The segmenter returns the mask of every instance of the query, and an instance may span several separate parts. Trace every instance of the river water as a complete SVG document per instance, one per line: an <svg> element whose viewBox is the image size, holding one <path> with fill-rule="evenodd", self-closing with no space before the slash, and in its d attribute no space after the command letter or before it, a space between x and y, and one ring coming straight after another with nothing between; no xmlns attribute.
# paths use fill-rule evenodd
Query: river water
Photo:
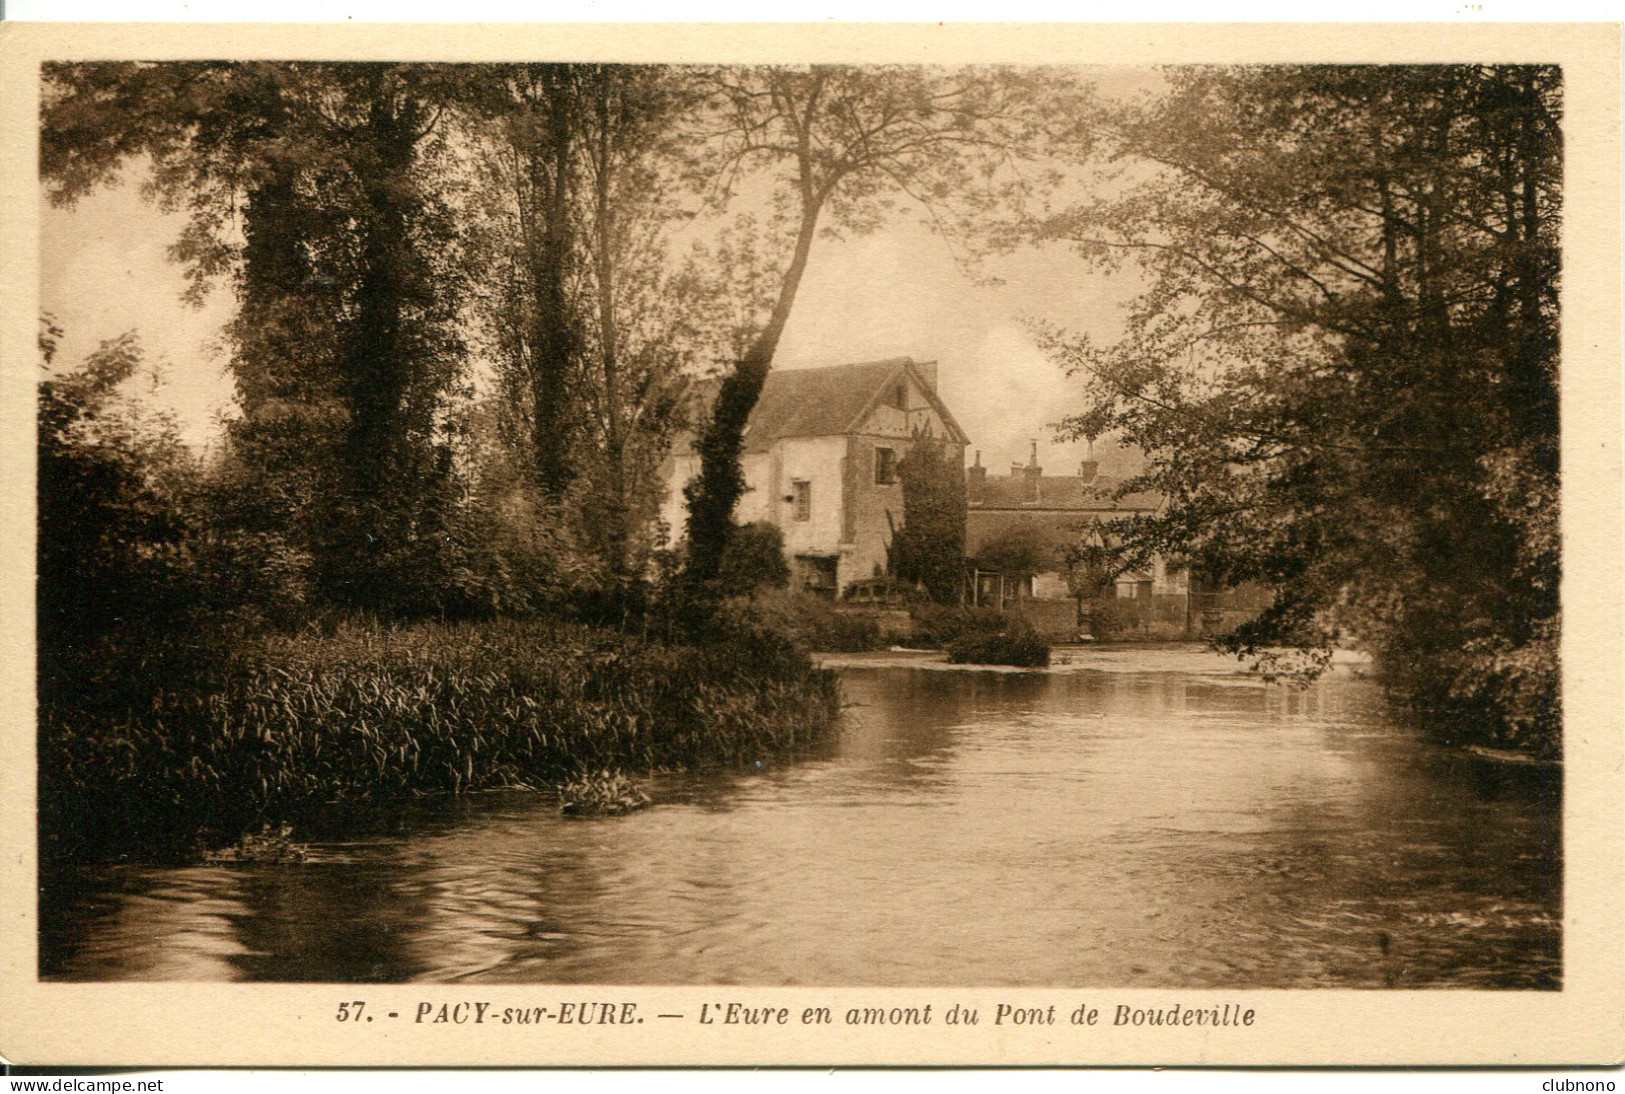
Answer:
<svg viewBox="0 0 1625 1094"><path fill-rule="evenodd" d="M841 659L846 710L836 736L816 754L741 771L657 777L648 784L656 806L623 818L568 819L542 794L494 793L419 807L366 839L314 845L311 862L285 866L99 867L56 878L42 901L41 972L48 979L575 982L664 984L1123 987L1363 987L1558 988L1561 968L1560 771L1487 761L1434 745L1389 711L1378 688L1346 666L1305 689L1266 684L1237 671L1236 663L1192 648L1076 649L1050 672L953 670L914 654Z"/></svg>

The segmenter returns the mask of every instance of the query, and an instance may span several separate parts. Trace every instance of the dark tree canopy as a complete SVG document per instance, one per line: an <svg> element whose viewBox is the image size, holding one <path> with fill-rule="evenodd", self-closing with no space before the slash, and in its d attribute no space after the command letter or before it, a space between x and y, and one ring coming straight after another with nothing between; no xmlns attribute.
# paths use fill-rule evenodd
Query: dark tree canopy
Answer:
<svg viewBox="0 0 1625 1094"><path fill-rule="evenodd" d="M1260 67L1172 69L1165 98L1101 117L1095 134L1136 183L1049 220L1040 231L1113 268L1133 262L1148 281L1116 345L1050 332L1052 353L1086 385L1093 405L1065 427L1076 438L1116 432L1151 455L1148 470L1124 489L1155 489L1167 499L1165 509L1126 527L1127 565L1161 552L1226 582L1263 581L1275 591L1274 606L1230 639L1241 652L1358 642L1424 707L1487 726L1497 740L1555 748L1558 721L1557 308L1562 151L1559 71L1539 66Z"/></svg>
<svg viewBox="0 0 1625 1094"><path fill-rule="evenodd" d="M65 204L116 175L133 157L145 157L152 167L148 191L189 219L173 250L201 294L210 282L229 277L240 307L228 331L242 416L230 436L259 503L239 514L247 523L284 528L315 558L319 579L333 600L374 607L397 596L422 569L422 548L441 526L449 455L438 433L445 396L464 365L457 319L462 288L454 266L459 232L435 183L446 153L442 124L447 104L462 95L461 74L446 66L357 63L117 63L48 65L42 124L42 170L53 200Z"/></svg>

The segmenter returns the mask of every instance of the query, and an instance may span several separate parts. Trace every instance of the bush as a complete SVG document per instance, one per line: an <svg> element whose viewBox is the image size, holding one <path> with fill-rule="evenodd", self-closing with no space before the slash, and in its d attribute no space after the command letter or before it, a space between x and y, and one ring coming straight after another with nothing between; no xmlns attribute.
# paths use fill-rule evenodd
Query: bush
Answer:
<svg viewBox="0 0 1625 1094"><path fill-rule="evenodd" d="M1101 641L1108 641L1121 636L1142 629L1145 613L1140 606L1140 601L1119 598L1114 595L1104 595L1087 600L1086 605L1089 632L1094 638Z"/></svg>
<svg viewBox="0 0 1625 1094"><path fill-rule="evenodd" d="M1515 751L1551 761L1563 758L1558 623L1555 619L1539 625L1524 645L1514 645L1500 635L1473 634L1456 650L1438 651L1379 649L1376 664L1379 677L1390 687L1408 696L1430 733L1446 743Z"/></svg>
<svg viewBox="0 0 1625 1094"><path fill-rule="evenodd" d="M1005 629L1007 621L1005 616L990 608L950 606L931 603L921 603L910 606L912 629L911 644L924 648L946 648L962 638L991 635Z"/></svg>
<svg viewBox="0 0 1625 1094"><path fill-rule="evenodd" d="M784 588L789 582L789 571L784 554L784 541L781 529L769 522L759 521L736 526L732 531L721 561L718 578L723 588L748 593L761 588Z"/></svg>
<svg viewBox="0 0 1625 1094"><path fill-rule="evenodd" d="M103 342L81 367L40 383L37 410L37 629L42 648L83 645L109 633L180 624L196 610L196 583L189 579L187 541L191 530L195 469L180 442L173 420L132 403L120 390L142 364L142 349L132 333Z"/></svg>
<svg viewBox="0 0 1625 1094"><path fill-rule="evenodd" d="M949 648L948 659L951 663L1005 665L1021 667L1047 667L1050 660L1050 649L1048 643L1030 628L984 635L968 635L952 643Z"/></svg>
<svg viewBox="0 0 1625 1094"><path fill-rule="evenodd" d="M840 712L837 683L784 639L739 621L727 621L705 646L681 645L577 625L523 622L387 627L351 621L326 633L246 639L224 655L182 643L83 652L83 663L61 660L42 673L39 738L42 855L55 859L179 854L193 840L220 847L263 825L334 823L354 814L346 810L433 793L548 786L581 771L659 768L705 762L739 763L814 742Z"/></svg>
<svg viewBox="0 0 1625 1094"><path fill-rule="evenodd" d="M882 642L878 621L866 612L842 611L825 599L811 594L773 591L759 594L749 605L739 605L738 609L762 627L788 637L803 650L822 652L862 652L880 648Z"/></svg>

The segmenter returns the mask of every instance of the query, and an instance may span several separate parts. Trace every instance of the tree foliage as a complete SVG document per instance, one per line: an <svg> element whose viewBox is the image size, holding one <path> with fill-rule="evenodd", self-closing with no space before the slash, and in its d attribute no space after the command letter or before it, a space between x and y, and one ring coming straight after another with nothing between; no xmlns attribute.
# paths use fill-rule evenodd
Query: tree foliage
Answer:
<svg viewBox="0 0 1625 1094"><path fill-rule="evenodd" d="M683 123L695 97L682 69L615 65L515 65L482 72L487 89L476 115L474 140L480 152L473 212L477 227L469 265L478 304L476 315L497 366L505 433L522 441L537 491L559 520L573 523L584 548L601 559L612 582L625 584L642 572L653 544L649 531L662 485L657 474L673 430L680 376L694 366L704 308L695 272L677 258L672 238L692 214L687 174L692 153Z"/></svg>
<svg viewBox="0 0 1625 1094"><path fill-rule="evenodd" d="M134 405L119 392L143 364L143 352L133 331L102 342L76 370L51 372L40 385L38 408L38 565L37 630L42 648L52 650L83 645L123 627L177 622L188 613L188 591L182 576L188 522L186 501L194 482L193 469L169 419ZM52 369L59 329L47 319L42 325L40 346L45 366Z"/></svg>
<svg viewBox="0 0 1625 1094"><path fill-rule="evenodd" d="M1027 577L1062 567L1062 552L1040 526L1022 522L1013 522L982 545L976 556L980 567L1010 576Z"/></svg>
<svg viewBox="0 0 1625 1094"><path fill-rule="evenodd" d="M1087 381L1093 405L1066 424L1072 437L1118 432L1151 455L1148 469L1124 490L1155 489L1167 500L1161 512L1121 527L1129 566L1160 552L1225 582L1263 581L1275 591L1274 606L1228 640L1240 652L1358 642L1424 707L1480 726L1491 741L1554 750L1558 747L1557 306L1562 158L1560 72L1542 66L1277 67L1173 69L1165 97L1099 118L1093 133L1131 182L1049 220L1038 231L1112 268L1133 262L1148 285L1128 314L1125 337L1110 346L1051 330L1053 356Z"/></svg>
<svg viewBox="0 0 1625 1094"><path fill-rule="evenodd" d="M48 65L42 124L42 170L54 201L68 204L139 156L151 164L149 192L189 219L172 252L191 276L195 296L222 277L231 279L240 306L228 333L242 419L232 427L233 449L259 507L239 514L251 525L282 528L312 553L327 596L342 603L379 608L418 584L425 552L443 526L449 453L439 432L445 399L464 362L457 325L461 285L454 263L459 234L437 182L448 152L440 119L462 90L456 70L432 65L213 62L152 64L115 62Z"/></svg>
<svg viewBox="0 0 1625 1094"><path fill-rule="evenodd" d="M784 552L784 539L782 531L777 525L763 521L748 523L736 528L730 537L719 575L720 580L731 592L750 594L763 587L782 588L788 584L790 575Z"/></svg>
<svg viewBox="0 0 1625 1094"><path fill-rule="evenodd" d="M965 475L961 460L954 458L958 450L931 436L917 436L898 468L903 497L903 519L890 544L888 563L892 574L899 580L920 586L937 604L959 603L964 578L967 505Z"/></svg>

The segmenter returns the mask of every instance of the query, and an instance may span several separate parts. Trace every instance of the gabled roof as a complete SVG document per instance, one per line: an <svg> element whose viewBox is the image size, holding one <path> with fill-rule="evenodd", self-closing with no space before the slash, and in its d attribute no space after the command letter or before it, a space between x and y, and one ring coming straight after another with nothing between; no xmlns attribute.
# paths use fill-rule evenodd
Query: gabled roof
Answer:
<svg viewBox="0 0 1625 1094"><path fill-rule="evenodd" d="M795 437L841 436L857 429L891 384L904 375L910 376L924 393L956 443L969 443L964 433L910 357L810 369L771 370L750 417L744 439L745 453L764 453L778 440ZM716 393L718 381L706 381L694 386L694 406L708 409Z"/></svg>

